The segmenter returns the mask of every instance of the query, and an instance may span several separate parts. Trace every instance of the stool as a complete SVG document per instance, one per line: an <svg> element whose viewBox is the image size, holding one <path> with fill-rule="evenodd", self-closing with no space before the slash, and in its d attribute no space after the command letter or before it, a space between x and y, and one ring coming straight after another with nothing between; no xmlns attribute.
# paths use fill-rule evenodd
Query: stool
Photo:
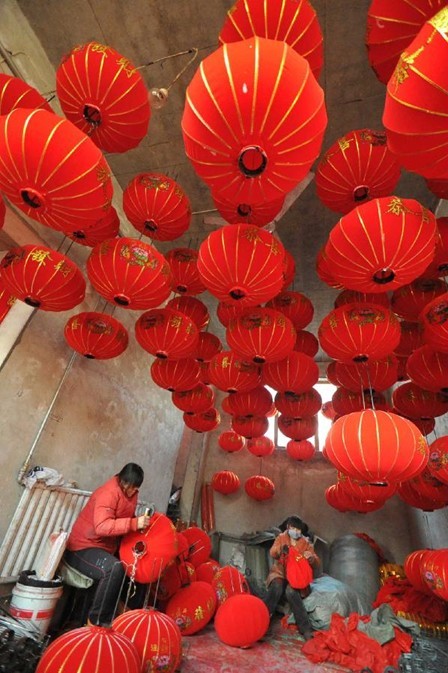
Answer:
<svg viewBox="0 0 448 673"><path fill-rule="evenodd" d="M50 626L50 630L54 635L58 635L63 631L85 625L90 607L95 591L94 580L84 575L78 570L70 566L64 558L60 563L58 569L58 574L62 579L64 587L63 596L59 602L57 612Z"/></svg>

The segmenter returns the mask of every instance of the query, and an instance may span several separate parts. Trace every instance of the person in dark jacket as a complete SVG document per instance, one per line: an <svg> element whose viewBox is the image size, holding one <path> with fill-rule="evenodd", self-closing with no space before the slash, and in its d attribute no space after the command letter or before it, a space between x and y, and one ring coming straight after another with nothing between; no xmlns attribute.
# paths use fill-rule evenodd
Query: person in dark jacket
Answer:
<svg viewBox="0 0 448 673"><path fill-rule="evenodd" d="M125 577L125 570L116 555L121 537L130 531L144 530L149 525L150 517L145 514L137 517L135 513L139 488L143 482L144 474L143 469L135 463L128 463L113 477L93 492L74 524L68 540L64 558L68 564L86 576L97 582L96 590L88 616L88 622L93 625L108 626L112 622Z"/></svg>

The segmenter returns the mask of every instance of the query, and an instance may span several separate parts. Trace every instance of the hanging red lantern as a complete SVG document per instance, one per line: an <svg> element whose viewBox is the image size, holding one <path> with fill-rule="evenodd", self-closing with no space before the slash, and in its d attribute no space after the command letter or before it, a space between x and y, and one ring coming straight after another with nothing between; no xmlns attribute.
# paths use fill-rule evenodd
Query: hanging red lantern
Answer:
<svg viewBox="0 0 448 673"><path fill-rule="evenodd" d="M448 79L445 70L438 67L448 57L448 45L446 41L446 24L448 9L443 2L443 8L438 12L429 18L412 41L402 53L393 74L388 83L383 116L383 123L387 130L388 146L403 167L431 179L447 179L446 154L447 130L444 118L446 111L446 91L448 87Z"/></svg>
<svg viewBox="0 0 448 673"><path fill-rule="evenodd" d="M199 433L208 432L217 428L220 423L220 415L217 409L213 407L204 412L191 414L187 413L183 413L183 421L187 427Z"/></svg>
<svg viewBox="0 0 448 673"><path fill-rule="evenodd" d="M246 310L236 319L231 320L226 331L226 339L229 347L244 358L259 364L281 360L287 356L293 349L296 337L296 332L291 321L284 314L272 309L255 307Z"/></svg>
<svg viewBox="0 0 448 673"><path fill-rule="evenodd" d="M227 431L220 434L218 439L218 443L221 449L229 453L233 453L239 451L244 448L245 442L245 438L233 431Z"/></svg>
<svg viewBox="0 0 448 673"><path fill-rule="evenodd" d="M423 569L423 579L429 589L438 597L445 601L448 601L448 548L428 551L427 555L425 555L422 561Z"/></svg>
<svg viewBox="0 0 448 673"><path fill-rule="evenodd" d="M282 414L296 418L306 418L314 416L318 413L322 405L322 399L319 393L312 387L311 389L301 394L291 393L287 394L283 393L277 393L275 397L275 405L278 411Z"/></svg>
<svg viewBox="0 0 448 673"><path fill-rule="evenodd" d="M422 324L416 322L400 321L400 332L401 332L399 344L395 347L394 351L396 355L403 358L407 358L413 352L424 344L424 329Z"/></svg>
<svg viewBox="0 0 448 673"><path fill-rule="evenodd" d="M262 436L249 439L247 443L247 448L250 453L258 457L266 457L273 454L275 449L275 445L272 439L265 436Z"/></svg>
<svg viewBox="0 0 448 673"><path fill-rule="evenodd" d="M140 173L132 179L123 192L123 209L129 221L138 231L155 240L162 241L170 241L179 237L187 231L191 220L191 208L188 198L178 184L170 178L162 174L152 173Z"/></svg>
<svg viewBox="0 0 448 673"><path fill-rule="evenodd" d="M218 607L224 604L231 596L246 593L251 593L245 577L237 568L229 565L221 567L215 574L212 581L212 585L217 597Z"/></svg>
<svg viewBox="0 0 448 673"><path fill-rule="evenodd" d="M209 291L221 301L247 306L255 306L269 300L279 292L283 284L283 273L284 251L283 245L271 234L252 225L239 224L229 227L224 227L211 233L199 247L198 268L202 280Z"/></svg>
<svg viewBox="0 0 448 673"><path fill-rule="evenodd" d="M295 418L281 414L278 416L278 428L285 436L298 441L308 439L316 435L318 426L318 420L316 416L305 418Z"/></svg>
<svg viewBox="0 0 448 673"><path fill-rule="evenodd" d="M147 584L157 579L170 561L174 559L178 552L178 546L177 533L171 520L161 512L155 512L151 518L148 526L144 531L130 532L122 537L119 550L119 555L128 575L135 577L136 582Z"/></svg>
<svg viewBox="0 0 448 673"><path fill-rule="evenodd" d="M233 415L230 406L229 402L230 402L231 395L226 395L221 401L221 408L223 412L229 415ZM231 394L234 395L238 393L236 393Z"/></svg>
<svg viewBox="0 0 448 673"><path fill-rule="evenodd" d="M271 201L282 197L303 179L319 153L327 122L323 91L312 75L308 63L283 41L255 38L224 45L203 60L187 89L182 128L186 152L199 176L224 196L243 202Z"/></svg>
<svg viewBox="0 0 448 673"><path fill-rule="evenodd" d="M199 377L200 382L204 383L205 385L209 385L212 383L211 382L209 374L209 362L200 362L199 365L200 370Z"/></svg>
<svg viewBox="0 0 448 673"><path fill-rule="evenodd" d="M269 626L269 613L265 604L259 597L245 593L232 595L217 610L214 623L216 631L220 640L226 644L235 647L246 648L251 646L263 637L267 631Z"/></svg>
<svg viewBox="0 0 448 673"><path fill-rule="evenodd" d="M196 569L197 580L207 582L211 584L214 576L217 571L221 568L220 564L214 560L209 560L197 566Z"/></svg>
<svg viewBox="0 0 448 673"><path fill-rule="evenodd" d="M425 276L443 277L448 275L448 217L441 217L436 219L437 228L436 241L435 255L433 260L427 268L425 272ZM442 198L448 198L448 193L447 196Z"/></svg>
<svg viewBox="0 0 448 673"><path fill-rule="evenodd" d="M195 567L208 560L212 550L212 546L210 538L206 532L197 526L190 526L190 527L182 531L182 533L187 540L189 546L188 561L192 563Z"/></svg>
<svg viewBox="0 0 448 673"><path fill-rule="evenodd" d="M421 509L424 511L431 512L444 507L445 505L419 493L411 483L410 481L405 481L397 486L397 494L401 500L410 506L416 508Z"/></svg>
<svg viewBox="0 0 448 673"><path fill-rule="evenodd" d="M212 196L214 204L220 214L225 221L230 224L237 224L241 223L250 224L258 227L262 227L272 222L282 209L284 201L283 197L267 202L253 203L240 203L228 197L224 197L218 192L212 192Z"/></svg>
<svg viewBox="0 0 448 673"><path fill-rule="evenodd" d="M294 460L307 462L312 459L315 453L315 448L313 444L309 441L305 439L303 440L298 440L290 439L286 445L286 451L289 457Z"/></svg>
<svg viewBox="0 0 448 673"><path fill-rule="evenodd" d="M389 389L398 379L398 358L392 354L380 360L368 360L367 362L355 363L348 363L336 362L335 367L335 375L338 381L338 385L343 387L353 392L373 390L379 392Z"/></svg>
<svg viewBox="0 0 448 673"><path fill-rule="evenodd" d="M424 566L425 558L427 557L429 550L425 549L423 550L417 550L411 553L405 558L404 565L404 571L407 578L412 585L416 590L431 596L432 592L427 586L423 579Z"/></svg>
<svg viewBox="0 0 448 673"><path fill-rule="evenodd" d="M323 64L323 38L316 12L308 0L304 0L298 4L281 0L272 0L268 3L261 4L255 0L238 0L227 13L227 18L219 35L220 44L243 40L256 36L285 42L307 61L317 81Z"/></svg>
<svg viewBox="0 0 448 673"><path fill-rule="evenodd" d="M179 297L175 297L166 303L166 307L182 313L190 318L194 323L199 331L205 329L209 323L210 317L208 310L204 303L195 297L187 296L181 296Z"/></svg>
<svg viewBox="0 0 448 673"><path fill-rule="evenodd" d="M332 402L325 402L322 406L321 412L323 416L329 420L334 421L337 415L334 409Z"/></svg>
<svg viewBox="0 0 448 673"><path fill-rule="evenodd" d="M409 376L408 376L406 371L407 361L408 357L399 355L397 355L398 365L398 371L397 382L401 382L409 380Z"/></svg>
<svg viewBox="0 0 448 673"><path fill-rule="evenodd" d="M188 414L199 413L205 412L213 406L215 397L213 390L209 386L199 383L193 389L186 391L178 391L172 393L172 403L178 408Z"/></svg>
<svg viewBox="0 0 448 673"><path fill-rule="evenodd" d="M311 389L318 380L319 376L318 366L311 357L301 352L293 351L289 356L278 362L264 364L262 375L263 383L269 386L280 393L290 393L301 394Z"/></svg>
<svg viewBox="0 0 448 673"><path fill-rule="evenodd" d="M206 289L200 278L199 272L197 268L198 251L190 248L173 248L164 255L170 266L172 278L171 285L172 290L182 295L196 295L205 291Z"/></svg>
<svg viewBox="0 0 448 673"><path fill-rule="evenodd" d="M44 109L51 113L53 110L44 97L35 89L20 78L11 76L4 73L0 73L0 115L5 116L14 109L18 108L37 109Z"/></svg>
<svg viewBox="0 0 448 673"><path fill-rule="evenodd" d="M0 127L0 189L10 202L31 218L47 226L65 233L75 231L79 228L80 221L92 225L103 216L110 206L113 192L109 167L102 153L88 137L67 120L42 109L33 110L17 108L1 119Z"/></svg>
<svg viewBox="0 0 448 673"><path fill-rule="evenodd" d="M421 417L414 417L408 416L402 413L398 410L392 407L392 413L396 413L397 415L402 416L413 423L418 428L422 435L427 436L433 432L435 427L435 418L431 417L419 418Z"/></svg>
<svg viewBox="0 0 448 673"><path fill-rule="evenodd" d="M385 411L390 410L383 395L374 391L360 392L355 392L342 388L337 388L332 397L332 402L334 410L339 417L357 411L361 411L366 408L381 409Z"/></svg>
<svg viewBox="0 0 448 673"><path fill-rule="evenodd" d="M386 357L391 354L398 345L400 338L400 325L395 315L389 310L374 304L348 304L332 311L321 322L318 332L319 340L322 348L330 357L343 362L364 362L368 360L378 360Z"/></svg>
<svg viewBox="0 0 448 673"><path fill-rule="evenodd" d="M64 329L64 337L71 348L85 357L91 359L108 359L116 357L125 351L128 345L128 333L120 321L107 314L96 312L82 312L71 317L67 322Z"/></svg>
<svg viewBox="0 0 448 673"><path fill-rule="evenodd" d="M411 382L401 384L392 393L392 402L397 411L406 416L411 417L429 418L441 416L448 412L448 398L436 393L423 389Z"/></svg>
<svg viewBox="0 0 448 673"><path fill-rule="evenodd" d="M283 291L273 299L267 302L266 306L282 313L291 320L296 330L304 329L312 320L314 315L314 308L310 300L304 295L298 292L288 291Z"/></svg>
<svg viewBox="0 0 448 673"><path fill-rule="evenodd" d="M423 470L428 461L428 448L425 440L414 424L399 416L388 412L368 409L363 411L351 413L335 421L328 432L324 447L327 458L343 473L354 478L371 482L384 481L403 481L414 476Z"/></svg>
<svg viewBox="0 0 448 673"><path fill-rule="evenodd" d="M339 511L343 512L352 511L360 513L366 513L378 510L385 503L359 499L345 492L341 489L339 484L335 484L326 489L325 496L328 504Z"/></svg>
<svg viewBox="0 0 448 673"><path fill-rule="evenodd" d="M8 313L16 301L16 299L6 288L3 283L1 279L1 274L0 277L0 324Z"/></svg>
<svg viewBox="0 0 448 673"><path fill-rule="evenodd" d="M448 394L448 353L442 353L433 350L431 346L425 345L416 350L409 357L407 363L407 371L411 381L421 388L437 393Z"/></svg>
<svg viewBox="0 0 448 673"><path fill-rule="evenodd" d="M73 308L83 301L86 287L86 283L80 269L66 256L54 250L43 246L33 245L11 248L0 263L0 276L3 287L14 296L30 306L48 311L63 311Z"/></svg>
<svg viewBox="0 0 448 673"><path fill-rule="evenodd" d="M325 153L317 166L316 177L316 186L317 194L323 204L332 210L341 213L348 213L356 206L374 198L387 196L393 193L400 177L400 168L395 158L387 147L386 136L384 132L367 129L353 130L337 140Z"/></svg>
<svg viewBox="0 0 448 673"><path fill-rule="evenodd" d="M79 228L75 231L65 234L72 240L86 247L94 247L107 239L112 239L118 236L120 223L117 211L111 206L103 217L94 224L90 223L88 228Z"/></svg>
<svg viewBox="0 0 448 673"><path fill-rule="evenodd" d="M231 351L222 351L211 359L209 366L209 376L211 383L221 390L229 393L246 392L260 385L260 381L261 377L259 367L253 363L245 361L241 358Z"/></svg>
<svg viewBox="0 0 448 673"><path fill-rule="evenodd" d="M426 467L420 474L409 480L412 486L417 492L430 499L441 503L446 506L448 503L448 484L441 481Z"/></svg>
<svg viewBox="0 0 448 673"><path fill-rule="evenodd" d="M156 359L152 364L150 370L151 376L155 384L172 392L180 392L190 390L198 384L199 380L199 365L193 358L183 358L178 360L168 360Z"/></svg>
<svg viewBox="0 0 448 673"><path fill-rule="evenodd" d="M367 46L369 62L377 77L383 84L387 84L393 73L401 54L409 45L421 29L425 20L430 19L440 8L444 6L445 0L413 0L412 4L404 0L397 0L392 4L386 0L372 0L368 11L367 20L366 45Z"/></svg>
<svg viewBox="0 0 448 673"><path fill-rule="evenodd" d="M125 673L141 673L141 662L137 649L129 638L109 628L96 626L87 626L69 631L58 637L46 648L36 668L36 673L89 673L93 671L119 671Z"/></svg>
<svg viewBox="0 0 448 673"><path fill-rule="evenodd" d="M344 290L339 293L334 302L334 307L337 308L347 304L373 303L384 307L390 309L390 301L388 295L384 293L369 293L359 292L355 290Z"/></svg>
<svg viewBox="0 0 448 673"><path fill-rule="evenodd" d="M336 375L336 361L332 361L327 365L326 374L328 382L335 386L340 386L341 384L338 379Z"/></svg>
<svg viewBox="0 0 448 673"><path fill-rule="evenodd" d="M119 306L136 310L142 310L156 307L166 300L170 293L170 273L169 266L162 254L149 244L132 238L124 237L106 240L94 247L87 261L86 270L90 281L97 292L109 301Z"/></svg>
<svg viewBox="0 0 448 673"><path fill-rule="evenodd" d="M446 292L446 285L442 280L429 278L419 278L409 284L399 288L392 293L391 302L391 310L402 319L412 322L417 322L421 311L433 300Z"/></svg>
<svg viewBox="0 0 448 673"><path fill-rule="evenodd" d="M268 419L264 416L254 416L250 417L244 416L236 416L232 418L231 424L232 430L244 437L250 439L260 437L267 432L269 425Z"/></svg>
<svg viewBox="0 0 448 673"><path fill-rule="evenodd" d="M445 435L438 438L429 445L429 457L428 468L432 475L442 482L448 484L448 435Z"/></svg>
<svg viewBox="0 0 448 673"><path fill-rule="evenodd" d="M262 501L271 499L275 493L275 486L273 481L262 475L255 475L248 478L245 483L245 490L248 496L256 500Z"/></svg>
<svg viewBox="0 0 448 673"><path fill-rule="evenodd" d="M448 352L448 292L429 302L420 314L420 320L423 326L424 332L424 339L428 345L432 346L435 351Z"/></svg>
<svg viewBox="0 0 448 673"><path fill-rule="evenodd" d="M373 482L355 479L340 472L338 474L338 485L340 489L356 498L363 500L379 502L384 502L395 494L397 487L397 483L383 481Z"/></svg>
<svg viewBox="0 0 448 673"><path fill-rule="evenodd" d="M222 349L222 345L220 339L210 332L203 332L201 331L198 336L198 344L195 353L195 359L199 362L209 362L213 356L219 353Z"/></svg>
<svg viewBox="0 0 448 673"><path fill-rule="evenodd" d="M174 620L183 636L190 635L196 633L205 627L212 618L216 608L216 596L212 587L208 582L197 581L180 589L170 599L166 607L166 614Z"/></svg>
<svg viewBox="0 0 448 673"><path fill-rule="evenodd" d="M258 386L247 392L236 392L228 397L229 414L237 416L244 416L248 417L255 416L265 416L271 409L273 401L270 392L262 386Z"/></svg>
<svg viewBox="0 0 448 673"><path fill-rule="evenodd" d="M114 620L112 626L113 630L127 637L135 646L140 658L142 671L163 671L163 673L173 673L178 667L182 653L182 638L181 633L177 625L171 617L154 609L135 609L123 613Z"/></svg>
<svg viewBox="0 0 448 673"><path fill-rule="evenodd" d="M233 472L229 471L221 471L215 473L212 478L211 483L211 487L216 491L224 495L227 495L235 492L239 489L240 485L240 480L238 476Z"/></svg>
<svg viewBox="0 0 448 673"><path fill-rule="evenodd" d="M321 281L325 283L331 287L335 289L342 289L343 285L338 281L334 277L331 271L331 264L328 257L325 245L318 253L316 260L316 272Z"/></svg>
<svg viewBox="0 0 448 673"><path fill-rule="evenodd" d="M296 339L295 344L293 350L304 353L309 356L313 358L318 352L319 348L319 344L318 340L311 332L304 330L297 330L296 335Z"/></svg>
<svg viewBox="0 0 448 673"><path fill-rule="evenodd" d="M330 233L325 249L333 278L347 288L368 293L384 292L395 289L416 279L424 272L434 257L437 230L435 216L414 199L405 199L391 196L374 199L357 207L342 217Z"/></svg>
<svg viewBox="0 0 448 673"><path fill-rule="evenodd" d="M179 359L191 356L195 350L198 338L198 331L193 321L187 316L179 311L169 308L148 310L140 316L135 325L135 335L138 343L143 349L161 359Z"/></svg>

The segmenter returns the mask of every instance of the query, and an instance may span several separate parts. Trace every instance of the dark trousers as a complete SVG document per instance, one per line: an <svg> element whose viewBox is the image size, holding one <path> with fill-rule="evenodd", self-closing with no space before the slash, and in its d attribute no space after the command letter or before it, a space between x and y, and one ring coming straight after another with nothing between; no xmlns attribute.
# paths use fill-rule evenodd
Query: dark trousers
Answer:
<svg viewBox="0 0 448 673"><path fill-rule="evenodd" d="M312 631L312 626L302 600L299 590L293 588L287 583L286 579L276 578L269 585L264 601L269 611L270 616L272 617L281 599L285 596L290 606L295 619L296 625L302 634Z"/></svg>

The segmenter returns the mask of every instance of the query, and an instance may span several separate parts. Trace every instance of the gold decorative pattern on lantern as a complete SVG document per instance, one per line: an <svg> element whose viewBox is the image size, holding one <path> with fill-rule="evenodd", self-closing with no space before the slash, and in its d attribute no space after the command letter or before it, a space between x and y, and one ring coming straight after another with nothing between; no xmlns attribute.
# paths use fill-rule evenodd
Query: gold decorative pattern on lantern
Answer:
<svg viewBox="0 0 448 673"><path fill-rule="evenodd" d="M136 68L135 68L130 64L129 60L124 57L119 58L121 59L117 59L117 65L121 66L122 70L126 73L127 77L130 78L136 73Z"/></svg>
<svg viewBox="0 0 448 673"><path fill-rule="evenodd" d="M439 32L443 35L446 35L448 32L448 7L443 7L437 14L431 18L428 22L431 25Z"/></svg>
<svg viewBox="0 0 448 673"><path fill-rule="evenodd" d="M400 58L393 74L393 78L395 83L395 89L406 80L409 76L409 70L410 66L414 64L416 59L424 49L424 47L421 47L414 52L415 53L407 55L404 51Z"/></svg>
<svg viewBox="0 0 448 673"><path fill-rule="evenodd" d="M341 151L344 152L350 147L350 144L351 140L348 140L344 137L343 137L338 140L338 144Z"/></svg>
<svg viewBox="0 0 448 673"><path fill-rule="evenodd" d="M32 251L30 255L31 258L33 262L37 262L40 266L41 265L45 266L47 258L51 259L50 256L50 252L45 250L39 249L35 249L37 250ZM16 260L11 260L14 261Z"/></svg>

